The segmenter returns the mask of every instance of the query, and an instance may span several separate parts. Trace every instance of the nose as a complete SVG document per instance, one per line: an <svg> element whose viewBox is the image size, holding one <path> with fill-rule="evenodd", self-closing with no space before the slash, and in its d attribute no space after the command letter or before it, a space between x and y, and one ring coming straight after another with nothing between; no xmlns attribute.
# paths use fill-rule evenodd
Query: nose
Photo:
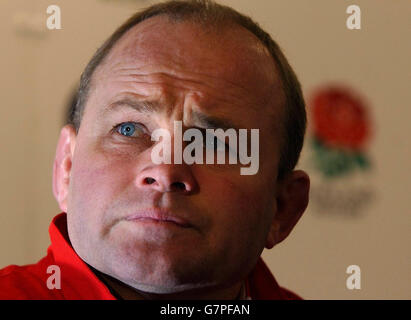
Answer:
<svg viewBox="0 0 411 320"><path fill-rule="evenodd" d="M153 164L143 169L138 176L137 184L141 188L150 188L159 192L177 192L185 194L189 194L195 192L198 187L196 180L194 177L190 167L186 164L162 164L158 165Z"/></svg>

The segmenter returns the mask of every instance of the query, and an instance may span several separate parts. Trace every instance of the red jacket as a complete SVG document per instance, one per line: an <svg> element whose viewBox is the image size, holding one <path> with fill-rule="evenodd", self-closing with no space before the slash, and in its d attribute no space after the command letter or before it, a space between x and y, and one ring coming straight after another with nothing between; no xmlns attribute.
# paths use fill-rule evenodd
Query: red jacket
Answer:
<svg viewBox="0 0 411 320"><path fill-rule="evenodd" d="M68 238L66 214L62 213L54 218L49 228L51 243L47 251L47 255L35 264L21 266L11 265L0 270L0 299L44 299L48 300L52 299L99 300L112 300L116 299L105 285L80 258L71 246ZM264 300L278 299L282 300L301 299L299 296L279 286L271 273L260 257L256 266L247 279L247 296L254 300ZM47 273L47 268L52 265L59 266L61 273L61 289L48 289L47 280L54 272Z"/></svg>

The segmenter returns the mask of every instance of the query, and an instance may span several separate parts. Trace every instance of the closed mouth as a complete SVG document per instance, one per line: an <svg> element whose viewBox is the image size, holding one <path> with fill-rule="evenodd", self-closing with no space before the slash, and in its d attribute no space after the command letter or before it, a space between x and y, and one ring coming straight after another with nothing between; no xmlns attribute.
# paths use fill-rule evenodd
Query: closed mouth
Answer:
<svg viewBox="0 0 411 320"><path fill-rule="evenodd" d="M177 216L171 213L170 211L162 209L153 208L139 211L133 214L126 218L126 220L131 221L143 221L163 223L172 223L178 226L186 228L193 226L183 218Z"/></svg>

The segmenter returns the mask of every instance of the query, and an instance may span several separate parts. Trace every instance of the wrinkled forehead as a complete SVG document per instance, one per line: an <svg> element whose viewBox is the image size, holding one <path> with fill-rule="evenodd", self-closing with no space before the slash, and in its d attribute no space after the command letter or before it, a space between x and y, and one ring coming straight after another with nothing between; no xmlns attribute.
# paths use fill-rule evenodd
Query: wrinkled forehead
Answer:
<svg viewBox="0 0 411 320"><path fill-rule="evenodd" d="M273 60L268 51L260 41L249 31L237 25L228 25L224 27L205 28L200 25L190 21L174 22L163 16L157 16L143 21L132 28L115 44L97 73L104 73L104 77L109 76L113 70L124 68L132 68L136 71L144 72L148 70L162 73L165 64L166 72L174 72L178 74L182 71L189 71L193 78L197 75L208 78L212 81L222 81L233 86L241 88L250 95L267 102L275 96L277 101L282 96L281 83ZM171 65L173 70L169 70Z"/></svg>

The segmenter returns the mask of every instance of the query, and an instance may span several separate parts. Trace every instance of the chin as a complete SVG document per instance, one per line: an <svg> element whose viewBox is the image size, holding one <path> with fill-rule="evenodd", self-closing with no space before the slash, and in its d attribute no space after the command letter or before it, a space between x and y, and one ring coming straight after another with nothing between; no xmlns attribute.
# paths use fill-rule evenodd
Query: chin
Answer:
<svg viewBox="0 0 411 320"><path fill-rule="evenodd" d="M202 270L202 263L195 263L192 259L190 263L186 259L176 257L164 259L164 256L160 257L153 255L148 258L139 260L140 261L146 261L146 263L136 263L136 260L132 261L124 261L116 265L109 273L112 277L116 278L134 288L142 291L157 294L169 294L206 287L211 285L215 282L210 271L213 268L207 268L208 272Z"/></svg>

